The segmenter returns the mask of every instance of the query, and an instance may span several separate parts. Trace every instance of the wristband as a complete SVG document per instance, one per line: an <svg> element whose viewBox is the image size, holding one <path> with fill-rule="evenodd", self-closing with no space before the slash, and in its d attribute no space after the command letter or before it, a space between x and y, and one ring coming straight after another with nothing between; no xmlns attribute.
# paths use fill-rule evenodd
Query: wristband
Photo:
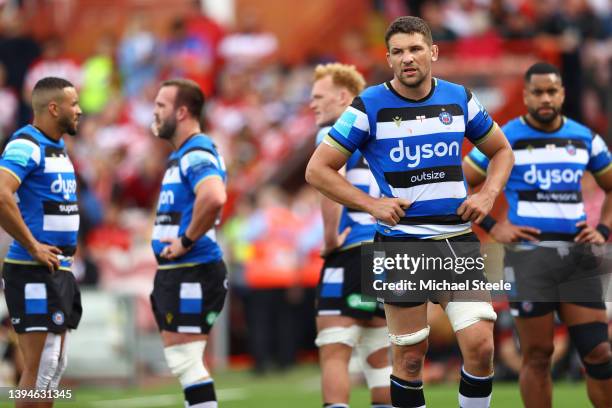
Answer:
<svg viewBox="0 0 612 408"><path fill-rule="evenodd" d="M189 238L184 234L180 237L182 246L186 249L188 249L193 246L194 242L194 241Z"/></svg>
<svg viewBox="0 0 612 408"><path fill-rule="evenodd" d="M605 225L600 223L600 224L597 225L595 229L603 236L605 241L609 241L608 240L610 233L610 228Z"/></svg>
<svg viewBox="0 0 612 408"><path fill-rule="evenodd" d="M486 215L480 224L479 224L481 228L483 228L486 232L490 232L490 231L494 226L497 222L494 218L489 215L487 215L487 217Z"/></svg>

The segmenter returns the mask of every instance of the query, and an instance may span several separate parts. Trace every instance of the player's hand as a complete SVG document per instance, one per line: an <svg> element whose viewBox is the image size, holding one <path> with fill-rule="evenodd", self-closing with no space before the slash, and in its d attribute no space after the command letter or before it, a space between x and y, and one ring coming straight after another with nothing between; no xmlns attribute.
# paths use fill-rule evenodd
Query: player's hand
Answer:
<svg viewBox="0 0 612 408"><path fill-rule="evenodd" d="M539 242L538 235L542 232L536 228L525 226L519 226L511 224L509 221L505 220L496 223L492 228L489 233L494 240L500 243L505 243L518 242L523 240Z"/></svg>
<svg viewBox="0 0 612 408"><path fill-rule="evenodd" d="M163 243L168 243L168 245L163 248L160 254L161 257L166 259L171 260L178 258L182 256L188 252L190 248L185 248L182 244L180 238L166 238L159 241Z"/></svg>
<svg viewBox="0 0 612 408"><path fill-rule="evenodd" d="M377 199L376 198L372 207L368 212L376 219L381 221L385 224L391 226L395 226L405 214L404 210L409 208L410 204L406 199L382 197Z"/></svg>
<svg viewBox="0 0 612 408"><path fill-rule="evenodd" d="M575 238L574 241L579 243L583 243L604 244L606 241L603 235L598 231L594 228L587 225L586 221L581 221L576 224L577 227L581 229L579 233Z"/></svg>
<svg viewBox="0 0 612 408"><path fill-rule="evenodd" d="M44 244L37 242L29 251L33 258L47 267L52 274L59 269L60 265L60 261L58 256L62 254L62 251L57 247Z"/></svg>
<svg viewBox="0 0 612 408"><path fill-rule="evenodd" d="M481 191L467 197L467 198L460 206L457 210L457 213L465 222L470 221L480 223L491 210L495 201L495 195Z"/></svg>
<svg viewBox="0 0 612 408"><path fill-rule="evenodd" d="M321 257L325 257L343 245L347 237L351 230L351 227L346 227L341 234L335 236L333 241L325 242L323 247L320 253Z"/></svg>

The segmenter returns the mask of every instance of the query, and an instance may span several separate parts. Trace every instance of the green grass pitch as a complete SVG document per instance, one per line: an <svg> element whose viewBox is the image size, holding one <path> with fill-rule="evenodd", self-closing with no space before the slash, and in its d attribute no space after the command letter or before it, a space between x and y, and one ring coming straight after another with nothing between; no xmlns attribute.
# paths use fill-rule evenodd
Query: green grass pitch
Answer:
<svg viewBox="0 0 612 408"><path fill-rule="evenodd" d="M214 375L217 393L221 408L254 407L275 407L308 408L321 406L318 368L309 364L281 374L273 374L261 377L255 377L247 371L236 371L218 372ZM133 388L113 388L73 387L72 391L75 397L74 401L57 402L55 406L61 408L135 408L140 407L183 408L181 389L178 383L164 386ZM584 382L572 383L563 382L554 384L554 407L590 407L586 394ZM457 384L444 384L442 385L425 385L427 407L457 407ZM518 383L495 383L491 407L514 408L521 406ZM367 389L363 386L353 388L351 403L351 408L369 408L369 398Z"/></svg>

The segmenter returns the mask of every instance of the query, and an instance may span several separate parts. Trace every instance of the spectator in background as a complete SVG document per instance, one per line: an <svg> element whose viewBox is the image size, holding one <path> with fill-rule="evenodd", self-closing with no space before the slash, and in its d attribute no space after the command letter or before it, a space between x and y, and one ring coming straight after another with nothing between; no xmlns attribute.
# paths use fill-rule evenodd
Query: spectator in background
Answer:
<svg viewBox="0 0 612 408"><path fill-rule="evenodd" d="M443 41L453 41L457 39L457 34L450 28L446 26L443 9L443 0L434 0L432 1L428 1L423 4L421 8L422 17L430 26L434 42Z"/></svg>
<svg viewBox="0 0 612 408"><path fill-rule="evenodd" d="M83 84L81 92L81 104L83 109L86 114L94 114L98 113L105 107L114 91L113 86L114 69L113 54L114 46L111 34L106 34L97 42L97 47L96 54L87 59L83 65Z"/></svg>
<svg viewBox="0 0 612 408"><path fill-rule="evenodd" d="M170 27L170 33L169 38L164 47L163 52L163 60L162 65L164 78L187 78L193 80L201 87L203 92L207 95L211 93L213 82L212 71L215 58L214 50L212 44L204 41L200 37L188 32L184 18L178 18L173 21Z"/></svg>
<svg viewBox="0 0 612 408"><path fill-rule="evenodd" d="M16 92L12 88L7 85L7 73L4 65L0 62L0 152L4 144L3 142L14 129L17 111L19 106L19 101Z"/></svg>
<svg viewBox="0 0 612 408"><path fill-rule="evenodd" d="M148 28L149 22L145 15L141 14L136 14L130 21L122 39L119 44L117 52L117 60L119 69L122 79L124 96L130 99L141 94L145 86L152 83L157 79L159 70L157 58L157 52L159 48L158 41L154 34Z"/></svg>
<svg viewBox="0 0 612 408"><path fill-rule="evenodd" d="M45 77L56 77L65 78L75 86L78 91L82 85L82 70L79 64L72 58L65 54L63 39L58 36L52 36L44 42L41 57L28 68L25 78L23 90L23 98L29 105L33 87L39 80Z"/></svg>

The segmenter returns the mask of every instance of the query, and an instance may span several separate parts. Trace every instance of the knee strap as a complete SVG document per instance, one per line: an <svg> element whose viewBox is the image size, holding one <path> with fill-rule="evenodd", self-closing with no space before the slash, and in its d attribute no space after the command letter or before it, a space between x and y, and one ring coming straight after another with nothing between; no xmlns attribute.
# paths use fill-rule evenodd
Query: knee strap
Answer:
<svg viewBox="0 0 612 408"><path fill-rule="evenodd" d="M389 334L389 336L391 343L401 346L415 345L423 341L428 337L430 329L430 325L418 331L413 333L399 335Z"/></svg>
<svg viewBox="0 0 612 408"><path fill-rule="evenodd" d="M204 351L207 342L202 340L172 346L164 348L164 352L167 363L171 371L179 380L183 388L196 384L210 377L210 376L203 363Z"/></svg>
<svg viewBox="0 0 612 408"><path fill-rule="evenodd" d="M568 327L570 337L580 356L586 372L591 377L600 380L604 380L612 378L612 360L598 364L592 364L585 362L586 356L600 344L608 342L608 325L604 322L590 322Z"/></svg>
<svg viewBox="0 0 612 408"><path fill-rule="evenodd" d="M319 332L315 341L315 344L319 347L330 344L341 343L354 348L359 340L361 332L360 327L356 325L353 325L348 327L331 327L324 329Z"/></svg>
<svg viewBox="0 0 612 408"><path fill-rule="evenodd" d="M61 336L53 333L48 332L46 338L40 358L39 365L37 373L36 386L37 389L45 390L49 389L50 384L55 375L59 365L59 360L61 345Z"/></svg>
<svg viewBox="0 0 612 408"><path fill-rule="evenodd" d="M59 357L58 364L55 374L51 380L49 386L50 389L54 390L58 389L59 384L62 376L67 366L67 348L68 334L66 331L64 338Z"/></svg>
<svg viewBox="0 0 612 408"><path fill-rule="evenodd" d="M379 368L373 368L368 362L369 356L381 349L388 347L390 345L387 328L386 327L374 328L368 328L362 327L359 342L356 347L357 353L368 388L383 387L389 387L390 383L390 377L392 370L390 365Z"/></svg>

